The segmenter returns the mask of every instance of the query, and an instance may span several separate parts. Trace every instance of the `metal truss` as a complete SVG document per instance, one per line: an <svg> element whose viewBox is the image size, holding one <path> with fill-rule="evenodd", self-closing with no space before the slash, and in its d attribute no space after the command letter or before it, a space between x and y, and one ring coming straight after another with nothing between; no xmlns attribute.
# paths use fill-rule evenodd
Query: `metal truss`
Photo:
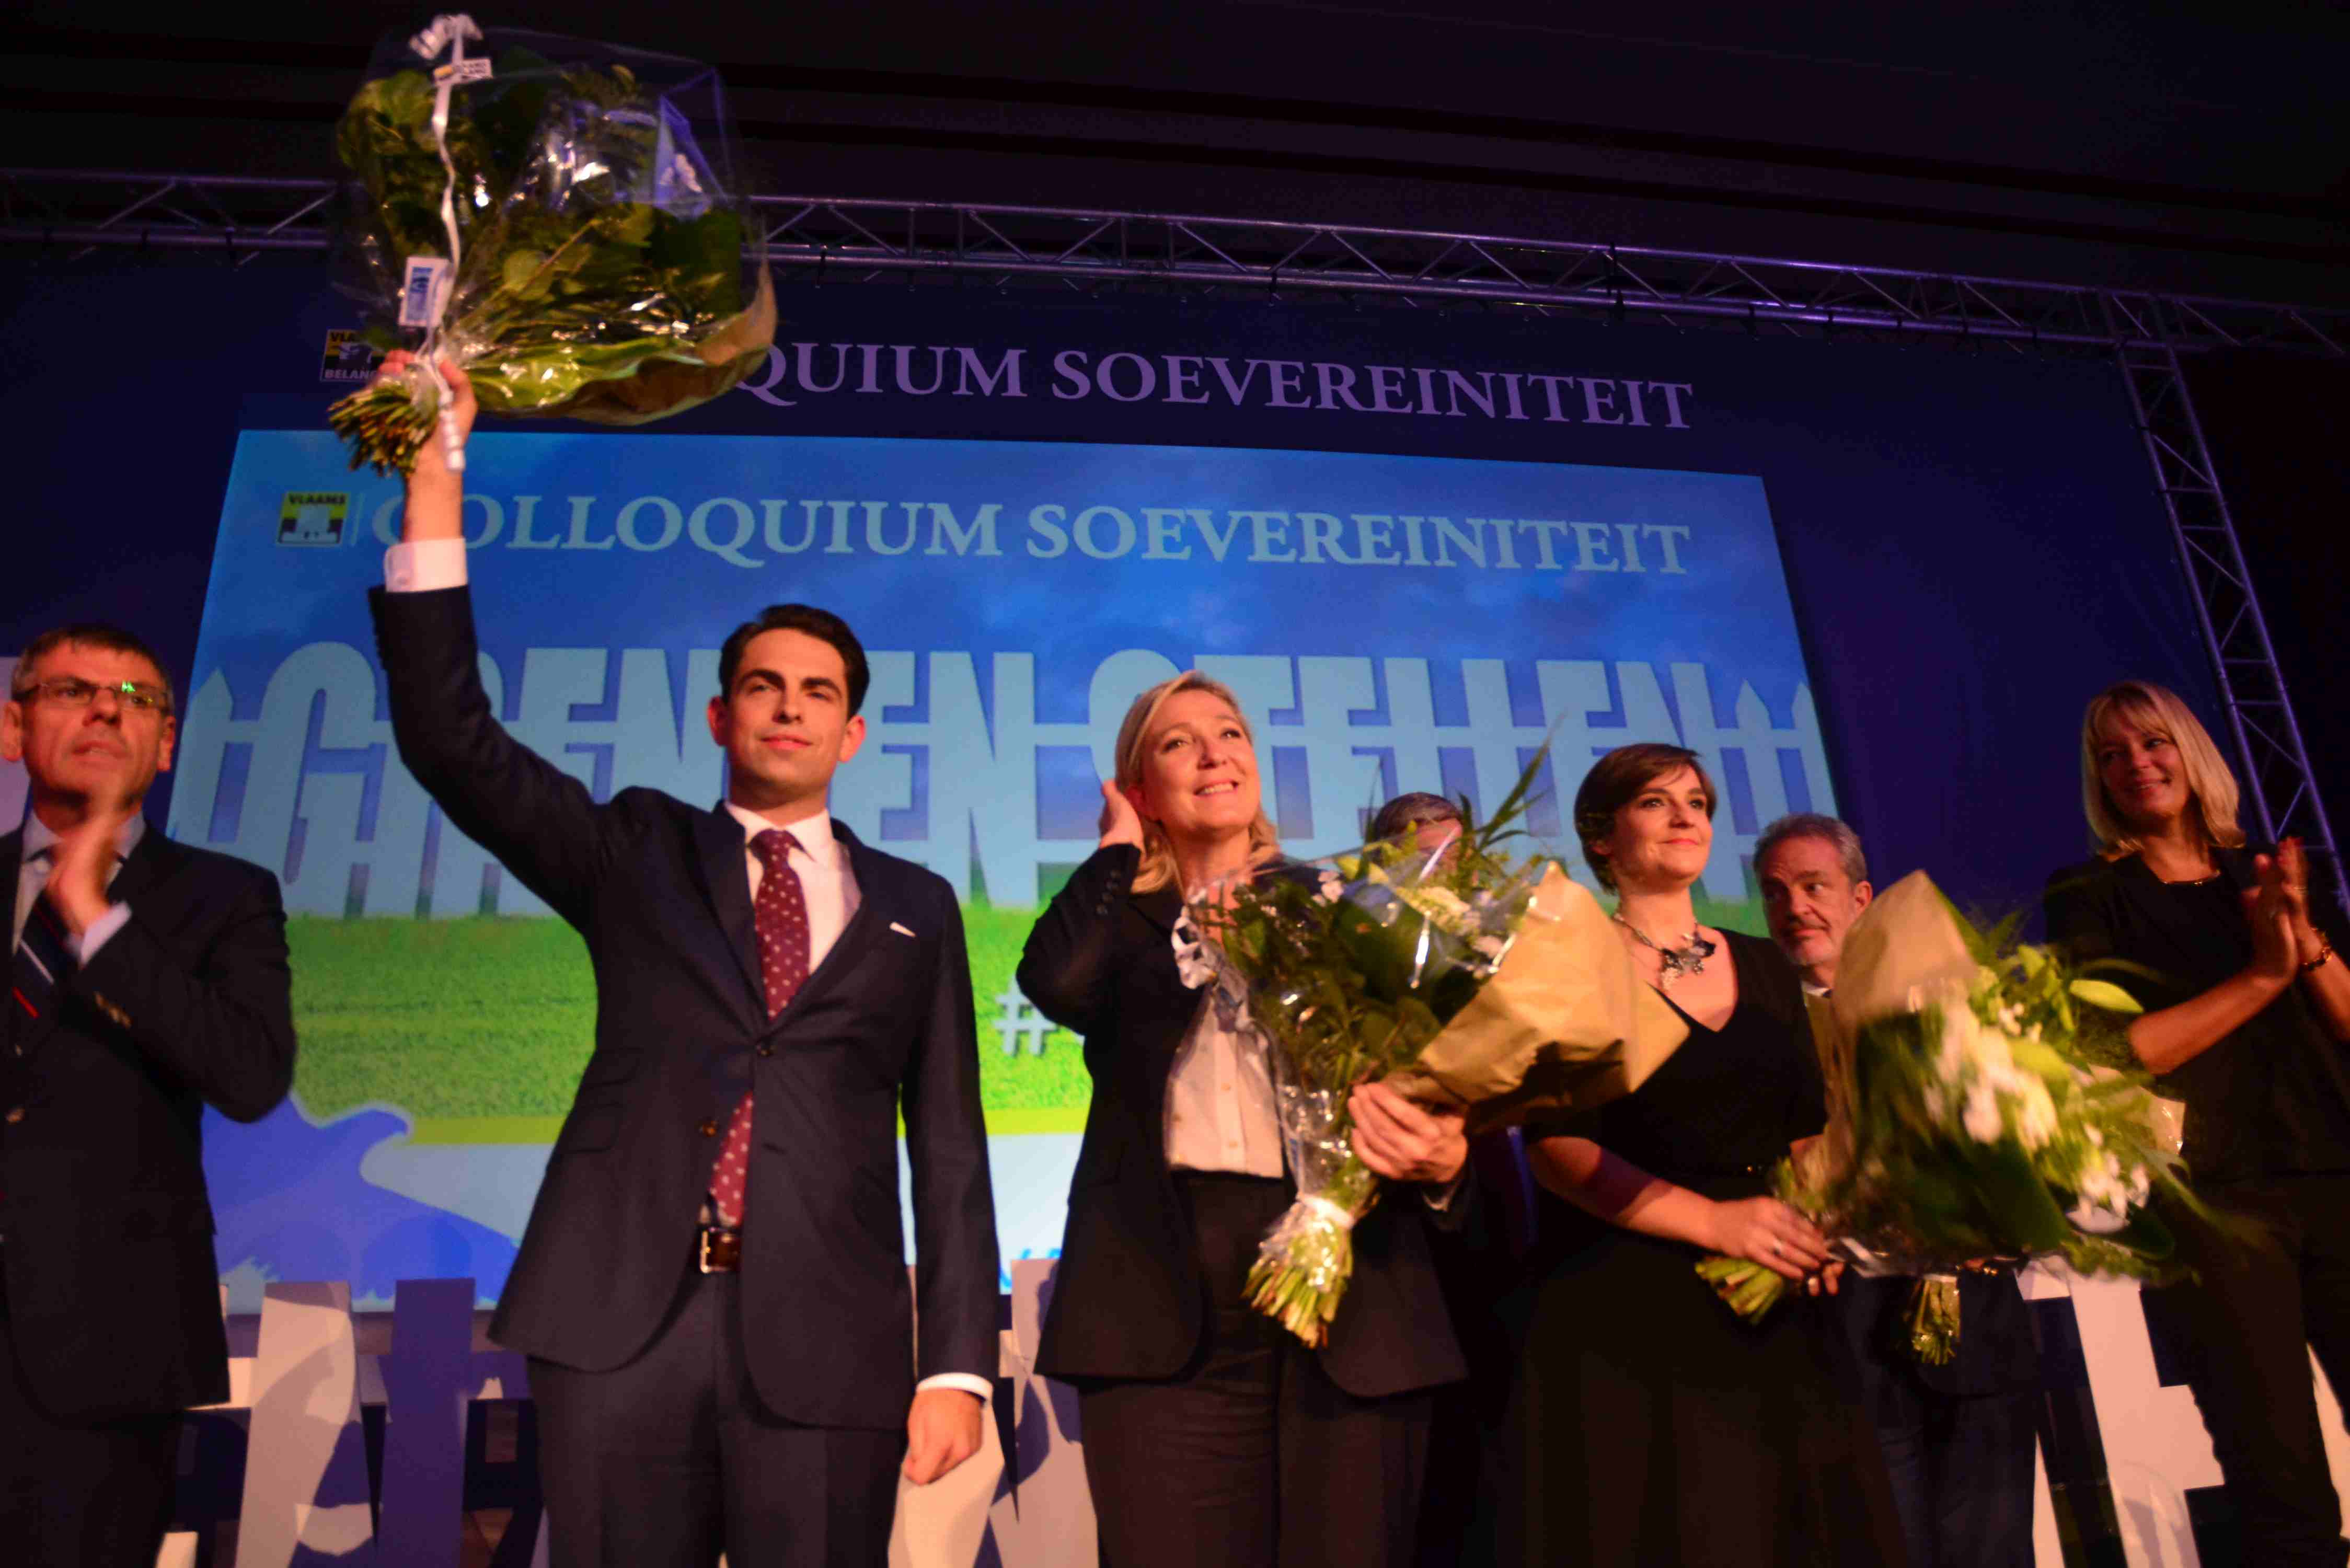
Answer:
<svg viewBox="0 0 2350 1568"><path fill-rule="evenodd" d="M2180 371L2181 354L2248 348L2335 358L2350 355L2350 310L2109 289L2033 281L1528 238L1213 217L778 195L754 197L771 265L823 280L1299 298L1660 323L1826 338L1836 337L2119 361L2167 507L2245 770L2246 803L2261 837L2299 834L2347 903L2340 859L2236 533ZM333 186L320 180L0 170L0 245L78 260L105 246L206 253L235 265L272 252L325 250Z"/></svg>
<svg viewBox="0 0 2350 1568"><path fill-rule="evenodd" d="M773 265L832 279L1000 286L1028 283L1089 292L1125 289L1284 296L1660 320L1768 333L1871 337L2093 356L2111 352L2120 341L2191 350L2258 347L2331 356L2350 352L2350 310L2172 295L2121 294L2082 286L1575 242L1331 224L963 203L753 196ZM239 264L265 253L326 248L329 182L235 175L200 176L0 170L0 244L78 258L101 246L206 252Z"/></svg>
<svg viewBox="0 0 2350 1568"><path fill-rule="evenodd" d="M207 251L224 262L239 264L268 252L324 250L329 242L325 220L335 189L330 182L233 175L160 175L106 171L0 170L0 243L20 256L30 247L79 261L104 246L161 252Z"/></svg>
<svg viewBox="0 0 2350 1568"><path fill-rule="evenodd" d="M1041 282L1089 291L1122 286L1262 296L1337 296L1361 305L1464 306L1622 319L1637 317L1763 333L1869 337L2101 356L2116 343L2102 290L2077 286L1618 245L1360 226L965 204L759 197L771 220L766 239L772 263L862 280ZM2266 347L2325 356L2350 352L2350 311L2202 297L2164 296L2175 307L2163 325L2190 348Z"/></svg>

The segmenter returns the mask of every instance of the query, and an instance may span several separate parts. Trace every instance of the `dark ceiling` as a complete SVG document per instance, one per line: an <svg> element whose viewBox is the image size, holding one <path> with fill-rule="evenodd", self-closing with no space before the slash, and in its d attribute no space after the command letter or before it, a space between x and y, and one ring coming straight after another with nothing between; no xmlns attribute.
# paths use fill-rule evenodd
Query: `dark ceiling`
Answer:
<svg viewBox="0 0 2350 1568"><path fill-rule="evenodd" d="M480 17L708 58L726 78L759 191L1286 218L1640 244L2329 303L2350 303L2350 143L2340 102L2350 54L2350 10L2137 3L1682 5L1596 11L1496 0L1142 0L1090 8L1014 0L983 7L881 0L855 8L669 8L515 3ZM321 175L330 171L330 129L378 35L421 26L426 12L377 4L267 8L35 4L8 35L0 120L15 167Z"/></svg>

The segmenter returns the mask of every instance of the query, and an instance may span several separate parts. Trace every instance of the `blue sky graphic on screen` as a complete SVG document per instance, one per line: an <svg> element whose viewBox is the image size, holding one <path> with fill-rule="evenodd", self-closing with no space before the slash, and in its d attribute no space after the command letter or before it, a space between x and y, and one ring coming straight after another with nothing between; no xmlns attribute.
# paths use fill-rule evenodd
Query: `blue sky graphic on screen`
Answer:
<svg viewBox="0 0 2350 1568"><path fill-rule="evenodd" d="M1781 811L1835 807L1763 484L1744 475L1286 451L916 440L485 433L473 441L467 518L486 680L509 727L602 795L634 784L714 803L723 774L702 716L725 631L764 603L806 599L845 615L872 655L866 749L835 781L833 810L858 834L945 875L964 896L1005 1258L1055 1249L1087 1089L1076 1040L1036 1019L1011 981L1026 926L1066 867L1086 857L1117 724L1137 690L1193 663L1233 685L1257 727L1270 803L1290 852L1320 856L1357 843L1367 811L1394 792L1431 788L1493 803L1547 735L1567 795L1591 756L1631 740L1677 740L1707 754L1727 795L1705 891L1739 902L1754 832ZM472 1273L485 1300L497 1293L592 1033L592 993L578 940L440 817L394 758L364 597L398 529L398 487L352 473L326 433L246 431L227 493L179 759L170 831L268 865L286 880L303 1051L294 1103L258 1127L208 1126L224 1268L242 1295L265 1280L347 1272L358 1299L388 1298L397 1279ZM1586 879L1555 801L1543 802L1531 825Z"/></svg>

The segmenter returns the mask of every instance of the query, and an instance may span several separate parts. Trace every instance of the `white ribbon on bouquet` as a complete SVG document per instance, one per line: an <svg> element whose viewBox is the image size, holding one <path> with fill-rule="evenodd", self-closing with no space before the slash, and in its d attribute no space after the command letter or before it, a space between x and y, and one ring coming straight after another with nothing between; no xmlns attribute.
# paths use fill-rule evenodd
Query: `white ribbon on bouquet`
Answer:
<svg viewBox="0 0 2350 1568"><path fill-rule="evenodd" d="M442 14L410 40L410 50L429 62L447 49L448 62L434 68L435 94L431 126L445 174L441 210L449 248L448 266L432 290L426 332L419 360L437 392L439 432L448 467L456 473L465 469L463 444L457 431L451 389L438 368L441 326L461 259L461 244L455 212L456 172L445 142L452 91L460 83L485 78L490 73L488 60L467 61L463 53L466 40L482 41L482 30L467 14Z"/></svg>

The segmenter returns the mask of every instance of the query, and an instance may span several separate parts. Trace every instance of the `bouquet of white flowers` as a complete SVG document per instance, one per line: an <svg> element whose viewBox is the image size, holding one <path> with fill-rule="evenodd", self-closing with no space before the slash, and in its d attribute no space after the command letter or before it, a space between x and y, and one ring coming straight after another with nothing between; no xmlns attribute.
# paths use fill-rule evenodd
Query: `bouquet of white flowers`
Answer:
<svg viewBox="0 0 2350 1568"><path fill-rule="evenodd" d="M1966 1260L2054 1254L2083 1273L2160 1279L2175 1272L2173 1236L2149 1201L2155 1192L2199 1209L2177 1174L2177 1125L2139 1074L2118 1067L2129 1060L2124 1028L2139 1007L2120 986L2071 971L2049 950L2011 942L2012 922L1986 936L1960 919L1921 872L1898 882L1863 913L1848 935L1832 1001L1813 1005L1812 1023L1829 1090L1830 1128L1819 1144L1774 1173L1777 1195L1813 1218L1865 1272L1921 1274L1911 1316L1911 1346L1925 1361L1948 1361L1957 1340L1955 1281L1948 1271ZM1744 1259L1710 1257L1697 1266L1733 1308L1751 1319L1769 1311L1789 1287L1783 1276Z"/></svg>

